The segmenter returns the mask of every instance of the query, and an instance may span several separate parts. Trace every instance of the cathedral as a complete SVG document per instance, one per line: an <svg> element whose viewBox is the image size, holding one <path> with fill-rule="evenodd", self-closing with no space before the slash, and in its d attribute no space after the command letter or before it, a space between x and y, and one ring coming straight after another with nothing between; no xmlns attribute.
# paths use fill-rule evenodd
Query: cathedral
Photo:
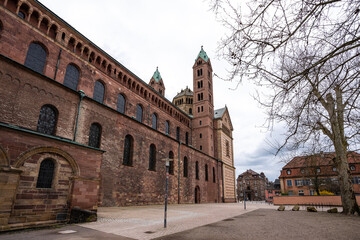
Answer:
<svg viewBox="0 0 360 240"><path fill-rule="evenodd" d="M210 58L202 47L195 59L193 66L193 88L185 87L171 101L165 98L166 82L157 68L149 81L144 81L38 1L34 0L0 0L0 202L1 206L0 231L68 222L74 208L96 213L98 206L126 206L164 203L166 169L164 159L171 159L169 169L168 200L170 204L236 202L235 175L232 132L233 128L228 108L214 109L213 82L213 71Z"/></svg>

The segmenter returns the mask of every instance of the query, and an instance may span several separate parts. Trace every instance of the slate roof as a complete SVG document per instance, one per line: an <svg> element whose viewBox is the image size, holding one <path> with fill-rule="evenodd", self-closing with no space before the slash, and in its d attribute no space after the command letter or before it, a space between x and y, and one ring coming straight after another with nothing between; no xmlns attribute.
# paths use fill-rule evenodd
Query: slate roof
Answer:
<svg viewBox="0 0 360 240"><path fill-rule="evenodd" d="M294 168L299 168L313 166L327 166L332 165L334 164L333 160L336 156L337 155L333 152L331 153L324 153L305 156L301 156L295 157L288 163L283 167L283 169ZM359 154L355 152L348 152L348 163L360 163L360 154Z"/></svg>
<svg viewBox="0 0 360 240"><path fill-rule="evenodd" d="M220 118L222 117L226 109L226 107L222 108L221 108L214 111L214 117L215 119Z"/></svg>
<svg viewBox="0 0 360 240"><path fill-rule="evenodd" d="M249 175L247 174L256 175L260 175L260 174L250 169L248 169L248 170L239 175L240 176Z"/></svg>

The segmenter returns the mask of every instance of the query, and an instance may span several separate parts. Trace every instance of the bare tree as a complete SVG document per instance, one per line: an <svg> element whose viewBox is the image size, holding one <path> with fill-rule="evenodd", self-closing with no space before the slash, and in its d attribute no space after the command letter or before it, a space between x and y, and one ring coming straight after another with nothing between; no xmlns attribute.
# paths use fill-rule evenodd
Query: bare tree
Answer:
<svg viewBox="0 0 360 240"><path fill-rule="evenodd" d="M267 112L269 127L276 123L281 122L285 123L287 127L286 139L279 147L278 152L285 148L296 149L313 146L319 151L335 151L336 155L334 162L338 170L343 209L345 214L359 212L352 187L350 172L347 159L347 152L351 150L357 150L360 142L360 103L359 99L360 91L360 49L360 0L248 0L246 5L236 6L229 0L213 0L211 4L213 9L229 30L228 35L223 38L219 46L219 52L231 65L228 78L235 81L250 80L265 89L266 96L260 95L258 99Z"/></svg>

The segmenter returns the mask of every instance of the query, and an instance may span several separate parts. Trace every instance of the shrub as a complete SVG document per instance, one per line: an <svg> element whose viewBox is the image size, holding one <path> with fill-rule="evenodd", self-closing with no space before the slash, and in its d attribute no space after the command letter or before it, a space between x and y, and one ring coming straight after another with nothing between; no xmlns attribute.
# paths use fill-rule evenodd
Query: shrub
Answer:
<svg viewBox="0 0 360 240"><path fill-rule="evenodd" d="M320 190L320 195L322 196L331 195L335 195L335 194L326 190L322 190L321 192ZM314 194L317 195L317 193Z"/></svg>

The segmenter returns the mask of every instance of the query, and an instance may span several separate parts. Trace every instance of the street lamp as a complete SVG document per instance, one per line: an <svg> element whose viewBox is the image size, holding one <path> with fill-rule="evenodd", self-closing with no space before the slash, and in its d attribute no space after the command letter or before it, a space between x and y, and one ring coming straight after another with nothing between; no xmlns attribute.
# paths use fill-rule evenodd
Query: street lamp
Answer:
<svg viewBox="0 0 360 240"><path fill-rule="evenodd" d="M168 158L164 158L160 160L165 161L166 169L165 187L165 202L164 219L164 228L168 227L167 226L167 190L168 182L169 172L170 162L174 160L172 159Z"/></svg>
<svg viewBox="0 0 360 240"><path fill-rule="evenodd" d="M246 209L246 201L245 188L245 180L244 180L243 184L243 188L244 202L244 209Z"/></svg>

